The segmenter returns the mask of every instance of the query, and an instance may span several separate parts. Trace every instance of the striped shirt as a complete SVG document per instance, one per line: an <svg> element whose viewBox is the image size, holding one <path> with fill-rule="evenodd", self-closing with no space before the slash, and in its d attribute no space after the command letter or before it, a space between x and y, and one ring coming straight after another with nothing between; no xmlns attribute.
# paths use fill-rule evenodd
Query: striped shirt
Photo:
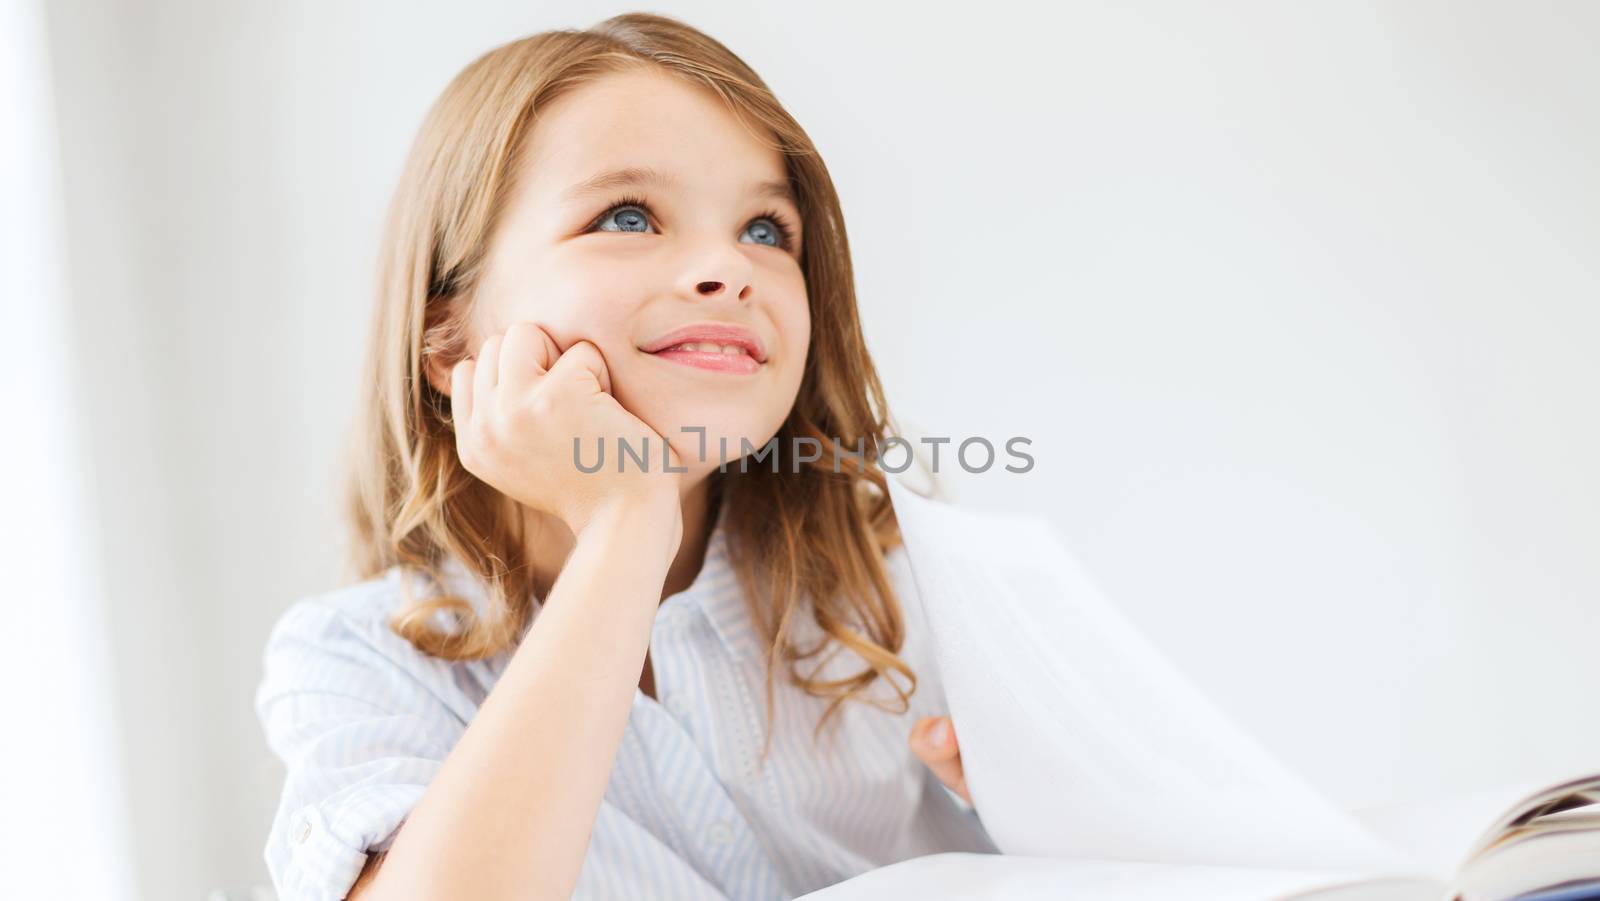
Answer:
<svg viewBox="0 0 1600 901"><path fill-rule="evenodd" d="M905 609L907 640L900 654L919 677L909 712L896 715L863 703L847 702L815 746L811 734L827 702L806 694L779 671L774 678L774 735L766 766L757 766L766 726L764 648L754 631L731 567L720 512L701 569L689 588L662 601L652 627L650 653L657 698L637 690L574 892L575 899L788 899L892 862L942 851L996 852L974 811L942 786L911 752L906 740L915 719L947 712L903 545L887 556L890 578ZM453 662L423 654L387 628L385 619L402 604L399 566L380 577L296 601L277 622L268 640L255 707L269 745L286 766L285 782L263 855L282 901L342 899L359 874L369 850L384 850L507 665L512 651L483 661ZM447 589L483 610L485 591L457 560L449 559L441 572ZM864 664L853 652L841 651L818 673L826 679L856 671ZM800 647L820 635L807 610L801 610ZM875 697L894 697L881 678L871 686Z"/></svg>

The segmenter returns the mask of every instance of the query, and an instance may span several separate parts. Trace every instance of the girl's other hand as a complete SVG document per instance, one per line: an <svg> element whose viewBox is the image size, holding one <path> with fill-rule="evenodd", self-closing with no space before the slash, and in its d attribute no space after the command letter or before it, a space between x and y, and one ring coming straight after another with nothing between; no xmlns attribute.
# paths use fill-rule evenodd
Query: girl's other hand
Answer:
<svg viewBox="0 0 1600 901"><path fill-rule="evenodd" d="M459 361L451 371L451 400L458 453L466 470L519 503L557 516L577 535L603 510L635 503L661 504L677 511L681 474L664 470L662 455L665 448L674 469L683 463L662 437L613 398L608 370L601 352L592 342L579 340L562 352L544 328L524 320L485 340L475 358ZM643 469L629 457L618 473L621 440L648 461ZM592 473L578 468L573 439L581 439L581 461L592 468L603 445L604 465ZM681 539L681 509L674 525Z"/></svg>
<svg viewBox="0 0 1600 901"><path fill-rule="evenodd" d="M968 803L972 802L966 783L959 748L951 719L947 716L922 718L914 725L908 740L914 753L940 780L944 785Z"/></svg>

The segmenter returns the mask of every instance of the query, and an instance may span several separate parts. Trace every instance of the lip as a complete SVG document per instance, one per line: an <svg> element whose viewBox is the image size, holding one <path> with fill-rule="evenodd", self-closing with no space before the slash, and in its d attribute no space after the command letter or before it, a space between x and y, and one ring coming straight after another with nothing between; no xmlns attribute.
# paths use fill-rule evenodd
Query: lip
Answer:
<svg viewBox="0 0 1600 901"><path fill-rule="evenodd" d="M740 353L726 354L719 352L695 351L661 351L651 356L675 363L717 372L748 375L759 372L762 365L749 355Z"/></svg>
<svg viewBox="0 0 1600 901"><path fill-rule="evenodd" d="M748 328L730 323L712 322L701 322L676 329L649 341L640 347L642 351L655 355L669 347L688 342L705 342L741 346L757 366L766 362L766 351L758 336ZM676 351L666 356L686 362L688 357L700 358L725 355L691 351ZM732 355L736 362L740 355ZM747 365L733 371L745 369Z"/></svg>

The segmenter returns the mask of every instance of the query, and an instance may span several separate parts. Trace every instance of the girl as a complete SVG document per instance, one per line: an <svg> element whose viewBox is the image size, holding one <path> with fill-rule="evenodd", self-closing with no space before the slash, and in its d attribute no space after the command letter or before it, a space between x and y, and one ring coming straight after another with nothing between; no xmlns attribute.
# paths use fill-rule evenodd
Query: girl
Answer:
<svg viewBox="0 0 1600 901"><path fill-rule="evenodd" d="M288 774L264 855L282 898L790 898L899 859L948 850L995 851L971 807L917 611L901 612L910 575L875 453L891 422L859 328L844 221L829 174L809 139L750 68L718 42L670 18L630 13L583 31L551 31L493 49L460 72L429 111L400 179L388 224L350 485L356 583L293 604L270 635L256 711Z"/></svg>

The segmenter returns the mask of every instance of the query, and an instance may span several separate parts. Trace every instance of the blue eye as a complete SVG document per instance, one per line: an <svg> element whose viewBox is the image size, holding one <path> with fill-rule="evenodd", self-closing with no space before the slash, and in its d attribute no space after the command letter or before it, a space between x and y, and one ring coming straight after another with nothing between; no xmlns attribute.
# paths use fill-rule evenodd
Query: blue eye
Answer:
<svg viewBox="0 0 1600 901"><path fill-rule="evenodd" d="M786 249L787 245L782 231L782 227L768 217L763 217L754 221L746 233L750 234L754 233L762 236L756 243L766 243L765 238L771 238L771 245Z"/></svg>
<svg viewBox="0 0 1600 901"><path fill-rule="evenodd" d="M651 214L649 206L642 198L627 197L621 199L606 209L590 228L602 231L644 233L650 226ZM744 234L755 234L756 240L752 242L792 252L794 244L794 230L784 216L773 209L751 221Z"/></svg>
<svg viewBox="0 0 1600 901"><path fill-rule="evenodd" d="M649 225L647 217L638 204L620 204L605 211L596 226L604 231L643 231ZM616 214L617 228L604 228L605 223Z"/></svg>

